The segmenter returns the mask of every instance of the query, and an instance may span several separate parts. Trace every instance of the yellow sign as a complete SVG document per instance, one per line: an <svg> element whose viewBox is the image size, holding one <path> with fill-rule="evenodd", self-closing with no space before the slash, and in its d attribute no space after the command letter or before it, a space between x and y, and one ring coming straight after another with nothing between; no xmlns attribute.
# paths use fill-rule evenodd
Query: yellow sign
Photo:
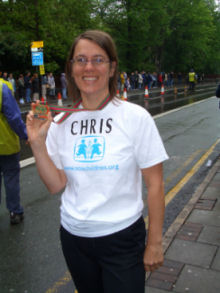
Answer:
<svg viewBox="0 0 220 293"><path fill-rule="evenodd" d="M40 71L40 75L44 75L45 74L45 70L44 65L40 65L39 67Z"/></svg>
<svg viewBox="0 0 220 293"><path fill-rule="evenodd" d="M31 48L43 48L44 46L43 41L35 41L37 42L32 42L31 44Z"/></svg>

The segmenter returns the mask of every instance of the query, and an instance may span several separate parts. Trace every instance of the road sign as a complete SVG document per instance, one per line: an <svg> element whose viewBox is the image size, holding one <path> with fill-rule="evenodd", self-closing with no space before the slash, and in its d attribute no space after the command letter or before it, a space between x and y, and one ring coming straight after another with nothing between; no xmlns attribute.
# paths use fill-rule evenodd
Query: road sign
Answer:
<svg viewBox="0 0 220 293"><path fill-rule="evenodd" d="M31 48L43 48L44 46L43 41L35 41L37 42L32 42L31 44Z"/></svg>
<svg viewBox="0 0 220 293"><path fill-rule="evenodd" d="M44 65L40 65L39 67L40 71L40 75L44 75L45 74L45 70Z"/></svg>
<svg viewBox="0 0 220 293"><path fill-rule="evenodd" d="M43 52L43 48L31 48L31 52Z"/></svg>
<svg viewBox="0 0 220 293"><path fill-rule="evenodd" d="M37 66L42 65L44 64L43 59L43 52L32 52L32 66Z"/></svg>

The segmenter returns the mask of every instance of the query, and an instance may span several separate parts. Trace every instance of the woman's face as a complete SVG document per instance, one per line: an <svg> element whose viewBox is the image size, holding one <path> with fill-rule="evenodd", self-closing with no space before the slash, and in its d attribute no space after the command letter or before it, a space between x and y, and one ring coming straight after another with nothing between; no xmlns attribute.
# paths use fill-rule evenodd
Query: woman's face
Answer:
<svg viewBox="0 0 220 293"><path fill-rule="evenodd" d="M72 75L79 90L82 98L85 97L91 97L104 98L109 92L109 78L113 76L115 69L115 62L110 63L109 57L104 50L95 43L91 41L84 39L80 39L76 46L74 54L72 59L74 60L72 67ZM90 62L82 63L86 60ZM95 61L101 61L99 64Z"/></svg>

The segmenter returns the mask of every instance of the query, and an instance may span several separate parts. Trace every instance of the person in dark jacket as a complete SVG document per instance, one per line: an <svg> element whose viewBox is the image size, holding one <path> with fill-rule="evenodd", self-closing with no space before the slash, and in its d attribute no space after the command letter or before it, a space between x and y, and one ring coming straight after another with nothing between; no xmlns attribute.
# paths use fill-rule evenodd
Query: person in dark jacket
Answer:
<svg viewBox="0 0 220 293"><path fill-rule="evenodd" d="M67 98L67 81L65 75L65 73L61 73L61 79L60 77L61 86L62 94L62 98L66 100Z"/></svg>
<svg viewBox="0 0 220 293"><path fill-rule="evenodd" d="M32 81L32 85L33 101L37 102L35 101L39 100L40 89L39 84L39 80L37 72L36 74L35 72L31 80Z"/></svg>
<svg viewBox="0 0 220 293"><path fill-rule="evenodd" d="M1 201L1 178L3 175L5 188L6 198L6 206L9 211L10 215L10 224L19 224L23 219L23 208L20 204L20 185L19 181L20 169L19 161L20 147L20 143L19 138L22 139L27 140L27 134L26 127L21 117L20 111L16 101L13 95L12 85L0 78L0 146L0 203Z"/></svg>
<svg viewBox="0 0 220 293"><path fill-rule="evenodd" d="M18 92L19 102L20 104L24 104L25 103L24 99L25 95L24 77L23 74L20 74L18 80L17 79Z"/></svg>
<svg viewBox="0 0 220 293"><path fill-rule="evenodd" d="M30 78L31 74L32 73L28 72L27 73L24 78L25 91L25 95L26 101L27 103L31 103L31 76Z"/></svg>
<svg viewBox="0 0 220 293"><path fill-rule="evenodd" d="M216 90L216 97L220 98L220 84L219 84Z"/></svg>

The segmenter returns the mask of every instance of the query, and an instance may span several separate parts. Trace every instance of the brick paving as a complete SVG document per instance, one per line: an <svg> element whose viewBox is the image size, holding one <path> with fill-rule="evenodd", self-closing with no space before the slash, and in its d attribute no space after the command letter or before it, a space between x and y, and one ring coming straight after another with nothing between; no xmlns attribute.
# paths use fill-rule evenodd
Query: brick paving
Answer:
<svg viewBox="0 0 220 293"><path fill-rule="evenodd" d="M156 271L148 275L146 282L146 293L164 293L168 292L183 293L187 292L192 293L216 293L220 292L220 158L210 170L204 181L194 194L188 204L183 210L166 233L164 237L165 259L163 266Z"/></svg>
<svg viewBox="0 0 220 293"><path fill-rule="evenodd" d="M176 282L178 277L180 273L183 268L184 264L176 261L165 259L164 261L164 265L161 267L156 271L152 273L151 274L147 281L147 285L151 287L159 288L160 289L171 290Z"/></svg>

